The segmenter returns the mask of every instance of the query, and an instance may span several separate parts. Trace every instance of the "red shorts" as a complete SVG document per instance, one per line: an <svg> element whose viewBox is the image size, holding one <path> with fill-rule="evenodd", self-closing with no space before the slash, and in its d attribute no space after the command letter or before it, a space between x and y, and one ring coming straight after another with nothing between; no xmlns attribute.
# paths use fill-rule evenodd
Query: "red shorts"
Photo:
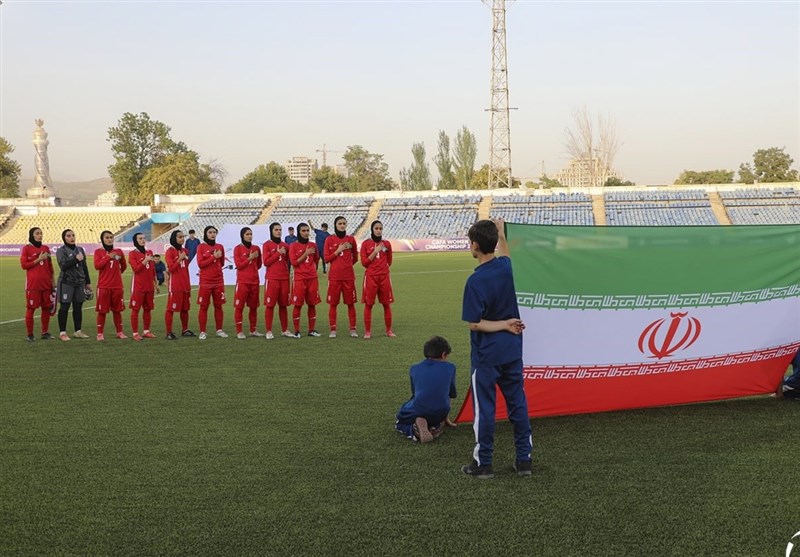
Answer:
<svg viewBox="0 0 800 557"><path fill-rule="evenodd" d="M258 307L259 303L259 296L260 284L255 284L237 283L235 288L234 297L234 306L238 308L246 306L252 308Z"/></svg>
<svg viewBox="0 0 800 557"><path fill-rule="evenodd" d="M175 292L169 292L166 311L173 312L177 312L188 311L190 308L190 291L179 291Z"/></svg>
<svg viewBox="0 0 800 557"><path fill-rule="evenodd" d="M32 309L42 308L48 311L51 305L51 290L26 290L26 300L27 308Z"/></svg>
<svg viewBox="0 0 800 557"><path fill-rule="evenodd" d="M346 305L354 305L357 301L357 295L354 280L341 281L337 280L329 280L327 294L327 304L338 304L341 296L341 298Z"/></svg>
<svg viewBox="0 0 800 557"><path fill-rule="evenodd" d="M270 307L274 307L276 304L280 306L288 306L290 298L290 287L288 279L284 280L267 279L265 285L265 306Z"/></svg>
<svg viewBox="0 0 800 557"><path fill-rule="evenodd" d="M152 291L147 292L135 291L131 294L129 305L132 310L140 310L138 309L150 310L154 309L154 292Z"/></svg>
<svg viewBox="0 0 800 557"><path fill-rule="evenodd" d="M362 290L362 303L369 305L375 305L376 295L381 304L390 304L394 302L391 280L389 274L383 274L379 275L365 275Z"/></svg>
<svg viewBox="0 0 800 557"><path fill-rule="evenodd" d="M292 283L292 305L298 306L302 306L304 303L308 305L318 305L321 301L319 290L319 282L318 278L302 279L295 278Z"/></svg>
<svg viewBox="0 0 800 557"><path fill-rule="evenodd" d="M198 292L198 298L197 303L202 308L208 308L211 303L215 306L220 306L226 303L225 290L225 285L205 286L201 285Z"/></svg>
<svg viewBox="0 0 800 557"><path fill-rule="evenodd" d="M109 311L117 313L125 310L123 291L121 288L98 288L96 298L96 313L108 313Z"/></svg>

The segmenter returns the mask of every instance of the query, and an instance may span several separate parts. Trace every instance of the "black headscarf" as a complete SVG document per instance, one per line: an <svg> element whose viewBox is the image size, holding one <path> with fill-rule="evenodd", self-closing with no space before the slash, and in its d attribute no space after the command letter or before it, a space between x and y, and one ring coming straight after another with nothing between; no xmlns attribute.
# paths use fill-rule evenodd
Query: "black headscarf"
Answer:
<svg viewBox="0 0 800 557"><path fill-rule="evenodd" d="M244 240L244 234L248 231L252 231L251 228L247 227L243 227L240 231L240 237L242 245L243 245L249 249L252 245L252 242L248 242Z"/></svg>
<svg viewBox="0 0 800 557"><path fill-rule="evenodd" d="M70 229L66 229L61 232L62 242L63 242L65 247L74 251L77 247L76 243L69 244L66 240L66 236L67 232L74 232Z"/></svg>
<svg viewBox="0 0 800 557"><path fill-rule="evenodd" d="M114 249L113 242L113 233L107 230L105 230L101 232L100 236L100 240L101 246L106 250L104 251L109 252ZM103 236L106 234L111 234L112 236L112 242L110 246L105 244L103 241Z"/></svg>
<svg viewBox="0 0 800 557"><path fill-rule="evenodd" d="M133 237L133 244L134 248L144 254L146 251L144 246L140 246L137 241L137 237L142 236L143 238L144 234L142 233L135 233Z"/></svg>
<svg viewBox="0 0 800 557"><path fill-rule="evenodd" d="M182 232L179 230L174 230L171 234L169 242L172 247L179 251L182 249L182 245L177 243L176 239L178 234Z"/></svg>
<svg viewBox="0 0 800 557"><path fill-rule="evenodd" d="M279 244L282 240L280 234L276 235L274 231L276 227L280 227L280 223L274 222L272 223L271 223L269 228L270 232L270 240L277 244Z"/></svg>
<svg viewBox="0 0 800 557"><path fill-rule="evenodd" d="M207 235L209 230L213 230L217 231L216 227L210 225L205 227L203 234L203 241L209 245L214 246L216 242L214 241L216 240L210 240Z"/></svg>
<svg viewBox="0 0 800 557"><path fill-rule="evenodd" d="M376 220L371 223L370 228L371 239L376 243L382 241L382 236L376 236L374 233L374 228L376 224L382 224L381 220Z"/></svg>
<svg viewBox="0 0 800 557"><path fill-rule="evenodd" d="M30 244L37 248L41 248L43 242L39 241L35 241L34 237L34 233L36 230L40 230L40 228L38 227L34 227L29 230L29 235L28 239Z"/></svg>
<svg viewBox="0 0 800 557"><path fill-rule="evenodd" d="M345 217L341 216L337 216L334 221L334 232L337 237L341 239L345 237L346 235L346 231L340 232L337 227L337 223L341 220L346 220Z"/></svg>
<svg viewBox="0 0 800 557"><path fill-rule="evenodd" d="M300 228L303 227L307 227L308 225L302 223L298 225L297 234L297 241L301 244L306 244L309 242L309 238L303 238L301 234L300 233Z"/></svg>

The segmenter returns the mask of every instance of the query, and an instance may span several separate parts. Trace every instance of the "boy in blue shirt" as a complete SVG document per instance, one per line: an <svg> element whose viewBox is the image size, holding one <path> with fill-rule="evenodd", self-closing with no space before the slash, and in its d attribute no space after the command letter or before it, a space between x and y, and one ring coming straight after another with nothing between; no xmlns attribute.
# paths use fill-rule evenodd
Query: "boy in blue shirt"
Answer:
<svg viewBox="0 0 800 557"><path fill-rule="evenodd" d="M424 344L423 352L426 359L412 366L409 371L412 397L402 405L397 413L395 429L410 439L428 443L441 434L445 425L454 426L448 416L450 409L450 399L456 398L455 365L446 361L452 350L447 340L439 336L434 336Z"/></svg>
<svg viewBox="0 0 800 557"><path fill-rule="evenodd" d="M496 388L499 387L506 401L509 420L513 426L516 451L514 469L519 476L531 476L532 435L524 386L522 354L522 332L525 326L520 319L503 219L477 221L468 231L471 253L480 263L465 284L461 319L469 324L471 345L471 384L473 392L475 445L472 464L462 467L462 472L478 479L493 479L493 441L495 426Z"/></svg>

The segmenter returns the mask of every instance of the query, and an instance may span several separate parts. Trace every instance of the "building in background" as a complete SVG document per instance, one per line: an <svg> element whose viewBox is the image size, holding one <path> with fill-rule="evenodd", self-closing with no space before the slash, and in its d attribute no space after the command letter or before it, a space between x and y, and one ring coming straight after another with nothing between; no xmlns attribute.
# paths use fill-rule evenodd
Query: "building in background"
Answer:
<svg viewBox="0 0 800 557"><path fill-rule="evenodd" d="M603 186L608 179L612 177L619 178L617 172L613 169L605 165L604 161L600 158L586 158L582 159L571 159L568 165L557 173L553 178L557 180L560 184L566 187L590 187Z"/></svg>
<svg viewBox="0 0 800 557"><path fill-rule="evenodd" d="M312 158L299 156L300 157L294 157L285 163L284 167L289 175L289 178L304 185L308 185L314 170L318 168L317 160Z"/></svg>

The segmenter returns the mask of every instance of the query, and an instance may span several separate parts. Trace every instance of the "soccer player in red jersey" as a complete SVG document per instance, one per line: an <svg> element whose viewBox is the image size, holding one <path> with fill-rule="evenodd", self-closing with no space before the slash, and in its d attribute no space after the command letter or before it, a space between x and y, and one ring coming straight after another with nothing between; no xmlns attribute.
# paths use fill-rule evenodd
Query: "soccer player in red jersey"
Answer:
<svg viewBox="0 0 800 557"><path fill-rule="evenodd" d="M288 331L288 313L287 309L290 299L290 276L289 245L281 240L282 229L279 223L271 223L270 228L270 239L262 245L263 262L266 267L265 294L265 313L266 339L274 338L272 331L275 304L279 306L279 318L283 337L296 338L296 335Z"/></svg>
<svg viewBox="0 0 800 557"><path fill-rule="evenodd" d="M206 226L203 235L203 242L198 246L196 256L200 271L198 299L199 310L198 314L200 331L199 339L204 341L207 337L206 332L209 305L213 302L216 333L218 337L225 338L229 337L222 328L224 315L222 306L226 303L224 279L222 270L226 259L224 246L216 243L217 229L212 226Z"/></svg>
<svg viewBox="0 0 800 557"><path fill-rule="evenodd" d="M337 306L341 297L348 309L348 315L351 337L359 337L356 328L356 312L355 305L357 298L355 283L355 274L353 268L357 261L359 254L355 238L346 232L347 222L343 216L337 216L334 222L334 234L328 237L325 242L325 261L329 263L327 302L329 306L329 312L330 338L336 338L337 318Z"/></svg>
<svg viewBox="0 0 800 557"><path fill-rule="evenodd" d="M237 275L234 298L234 318L238 340L247 338L242 329L244 306L249 307L249 326L250 336L260 337L265 335L257 331L257 312L259 304L259 291L260 287L259 270L262 265L261 250L252 243L253 234L251 228L245 227L240 230L241 243L234 248L233 257Z"/></svg>
<svg viewBox="0 0 800 557"><path fill-rule="evenodd" d="M189 251L183 247L185 236L181 230L174 230L170 237L170 246L165 252L165 261L170 277L168 291L168 299L165 314L166 336L167 340L174 340L178 338L173 332L174 313L179 312L182 329L181 336L194 337L194 333L188 329L191 286L189 272Z"/></svg>
<svg viewBox="0 0 800 557"><path fill-rule="evenodd" d="M295 268L291 296L293 307L293 321L295 332L294 338L300 338L300 321L301 307L305 303L308 307L309 336L316 337L321 336L315 328L316 322L316 306L321 302L317 269L320 258L314 243L309 241L310 235L310 229L308 225L301 222L298 226L298 240L289 245L289 256L291 265Z"/></svg>
<svg viewBox="0 0 800 557"><path fill-rule="evenodd" d="M127 268L127 263L122 249L114 248L113 243L114 237L112 232L105 230L100 234L101 246L94 253L94 268L99 271L97 286L96 310L97 316L97 341L104 341L104 328L108 311L112 312L117 338L122 339L128 338L123 332L122 317L122 312L125 308L124 301L124 290L122 274Z"/></svg>
<svg viewBox="0 0 800 557"><path fill-rule="evenodd" d="M22 269L26 271L25 289L26 293L26 307L25 322L28 342L36 341L33 333L34 327L34 314L36 309L41 308L41 340L49 340L53 338L49 332L50 310L55 308L55 300L50 298L53 294L54 274L50 248L42 243L43 233L39 227L29 229L29 242L21 250L20 261Z"/></svg>
<svg viewBox="0 0 800 557"><path fill-rule="evenodd" d="M361 263L365 268L365 272L362 291L362 302L364 306L365 339L371 339L372 309L377 297L384 309L384 319L387 336L392 337L396 336L392 330L392 316L391 305L394 301L389 269L392 263L392 251L391 244L382 238L383 224L378 219L371 223L371 237L362 243L360 254Z"/></svg>
<svg viewBox="0 0 800 557"><path fill-rule="evenodd" d="M150 330L151 322L151 314L154 307L154 292L161 292L156 283L156 275L153 251L145 248L145 239L143 233L136 233L133 237L133 245L134 249L129 252L128 260L133 273L130 302L131 316L131 325L134 341L140 341L144 338L156 338ZM143 309L143 335L139 334L139 309Z"/></svg>

